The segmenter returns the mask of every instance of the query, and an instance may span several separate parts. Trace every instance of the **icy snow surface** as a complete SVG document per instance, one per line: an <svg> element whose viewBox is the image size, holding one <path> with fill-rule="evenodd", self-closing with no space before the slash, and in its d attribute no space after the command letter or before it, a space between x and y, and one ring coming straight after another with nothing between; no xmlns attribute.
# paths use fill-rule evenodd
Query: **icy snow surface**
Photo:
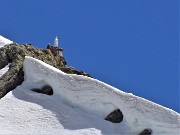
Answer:
<svg viewBox="0 0 180 135"><path fill-rule="evenodd" d="M132 135L136 135L147 127L153 130L153 135L179 135L180 121L180 115L174 111L161 106L142 98L121 91L100 81L88 77L76 75L69 75L43 62L30 57L26 57L24 64L25 80L21 86L19 86L0 100L0 134L48 134L55 135L53 134L68 135L100 135L105 134ZM118 107L122 112L124 116L123 122L116 124L103 120L106 115ZM54 95L50 96L30 91L31 88L39 88L47 83L52 86L54 91Z"/></svg>
<svg viewBox="0 0 180 135"><path fill-rule="evenodd" d="M6 73L9 69L10 63L9 64L4 67L5 68L0 69L0 77Z"/></svg>
<svg viewBox="0 0 180 135"><path fill-rule="evenodd" d="M7 39L0 35L0 48L4 47L6 45L14 43L8 39Z"/></svg>

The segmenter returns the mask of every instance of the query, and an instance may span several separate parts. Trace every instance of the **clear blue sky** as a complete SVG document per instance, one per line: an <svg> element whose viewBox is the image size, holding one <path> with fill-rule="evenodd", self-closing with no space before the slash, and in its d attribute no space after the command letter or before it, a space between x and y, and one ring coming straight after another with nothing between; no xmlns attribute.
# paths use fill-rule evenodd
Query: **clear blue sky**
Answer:
<svg viewBox="0 0 180 135"><path fill-rule="evenodd" d="M59 37L59 43L62 48L64 48L64 55L69 65L73 66L78 69L83 70L89 73L94 77L122 90L150 100L164 106L172 109L178 112L180 111L179 106L180 99L179 88L179 18L178 10L179 6L178 0L0 0L0 34L19 43L31 43L41 48L45 48L48 42L52 43L56 35Z"/></svg>

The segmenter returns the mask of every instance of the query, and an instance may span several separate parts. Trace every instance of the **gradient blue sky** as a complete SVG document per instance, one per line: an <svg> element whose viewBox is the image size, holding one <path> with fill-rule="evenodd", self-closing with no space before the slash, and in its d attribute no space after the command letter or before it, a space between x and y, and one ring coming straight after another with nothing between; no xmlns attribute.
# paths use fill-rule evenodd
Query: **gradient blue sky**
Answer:
<svg viewBox="0 0 180 135"><path fill-rule="evenodd" d="M179 87L179 18L178 10L179 6L178 0L0 0L0 34L18 43L31 43L41 48L45 48L48 42L52 43L56 35L59 37L59 43L62 48L64 48L64 55L68 64L78 69L83 70L89 73L94 77L120 89L126 92L132 93L138 96L142 97L179 112L179 104L180 100Z"/></svg>

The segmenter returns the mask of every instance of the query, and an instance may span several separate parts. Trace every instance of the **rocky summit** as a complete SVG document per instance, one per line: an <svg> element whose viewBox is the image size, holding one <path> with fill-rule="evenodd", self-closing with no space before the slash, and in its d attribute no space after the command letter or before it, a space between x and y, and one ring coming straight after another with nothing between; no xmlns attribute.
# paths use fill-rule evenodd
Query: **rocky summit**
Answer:
<svg viewBox="0 0 180 135"><path fill-rule="evenodd" d="M61 49L57 47L56 48L50 47L52 48L40 49L30 44L21 44L13 43L11 44L0 48L0 69L4 68L8 63L11 63L9 69L4 75L0 77L0 99L10 91L14 89L24 81L23 63L25 58L25 56L30 56L34 58L38 59L63 71L63 72L71 74L75 74L87 76L91 77L90 75L82 71L79 71L72 67L67 65L65 58L57 53L58 51L62 51Z"/></svg>

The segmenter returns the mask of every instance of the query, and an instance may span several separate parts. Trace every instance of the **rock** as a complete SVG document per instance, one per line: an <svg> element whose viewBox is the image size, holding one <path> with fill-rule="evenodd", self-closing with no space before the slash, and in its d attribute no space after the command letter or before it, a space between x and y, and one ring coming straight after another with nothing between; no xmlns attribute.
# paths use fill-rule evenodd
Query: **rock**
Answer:
<svg viewBox="0 0 180 135"><path fill-rule="evenodd" d="M38 59L63 71L66 73L78 74L86 76L90 76L89 74L79 71L73 68L68 68L70 67L65 64L67 64L64 57L59 55L56 55L56 56L52 53L50 49L39 49L30 44L24 44L20 45L16 43L13 43L13 44L0 48L0 69L1 69L7 65L9 63L11 63L11 65L8 71L2 76L4 77L0 77L0 98L1 98L10 91L14 89L24 81L23 63L25 58L25 56L30 56L34 58Z"/></svg>
<svg viewBox="0 0 180 135"><path fill-rule="evenodd" d="M6 53L4 52L2 48L0 48L0 69L4 68L9 62L8 63L8 58L6 57Z"/></svg>
<svg viewBox="0 0 180 135"><path fill-rule="evenodd" d="M113 123L119 123L123 121L123 116L122 112L118 109L116 109L108 115L108 116L104 119Z"/></svg>
<svg viewBox="0 0 180 135"><path fill-rule="evenodd" d="M151 135L152 134L152 130L150 129L146 129L142 131L139 135Z"/></svg>
<svg viewBox="0 0 180 135"><path fill-rule="evenodd" d="M66 66L64 67L59 68L64 72L69 74L73 74L82 75L89 77L93 77L91 75L86 73L83 71L79 71L72 67Z"/></svg>
<svg viewBox="0 0 180 135"><path fill-rule="evenodd" d="M47 85L41 88L42 89L38 89L36 88L32 89L32 91L40 93L49 95L53 95L53 90L51 86Z"/></svg>

